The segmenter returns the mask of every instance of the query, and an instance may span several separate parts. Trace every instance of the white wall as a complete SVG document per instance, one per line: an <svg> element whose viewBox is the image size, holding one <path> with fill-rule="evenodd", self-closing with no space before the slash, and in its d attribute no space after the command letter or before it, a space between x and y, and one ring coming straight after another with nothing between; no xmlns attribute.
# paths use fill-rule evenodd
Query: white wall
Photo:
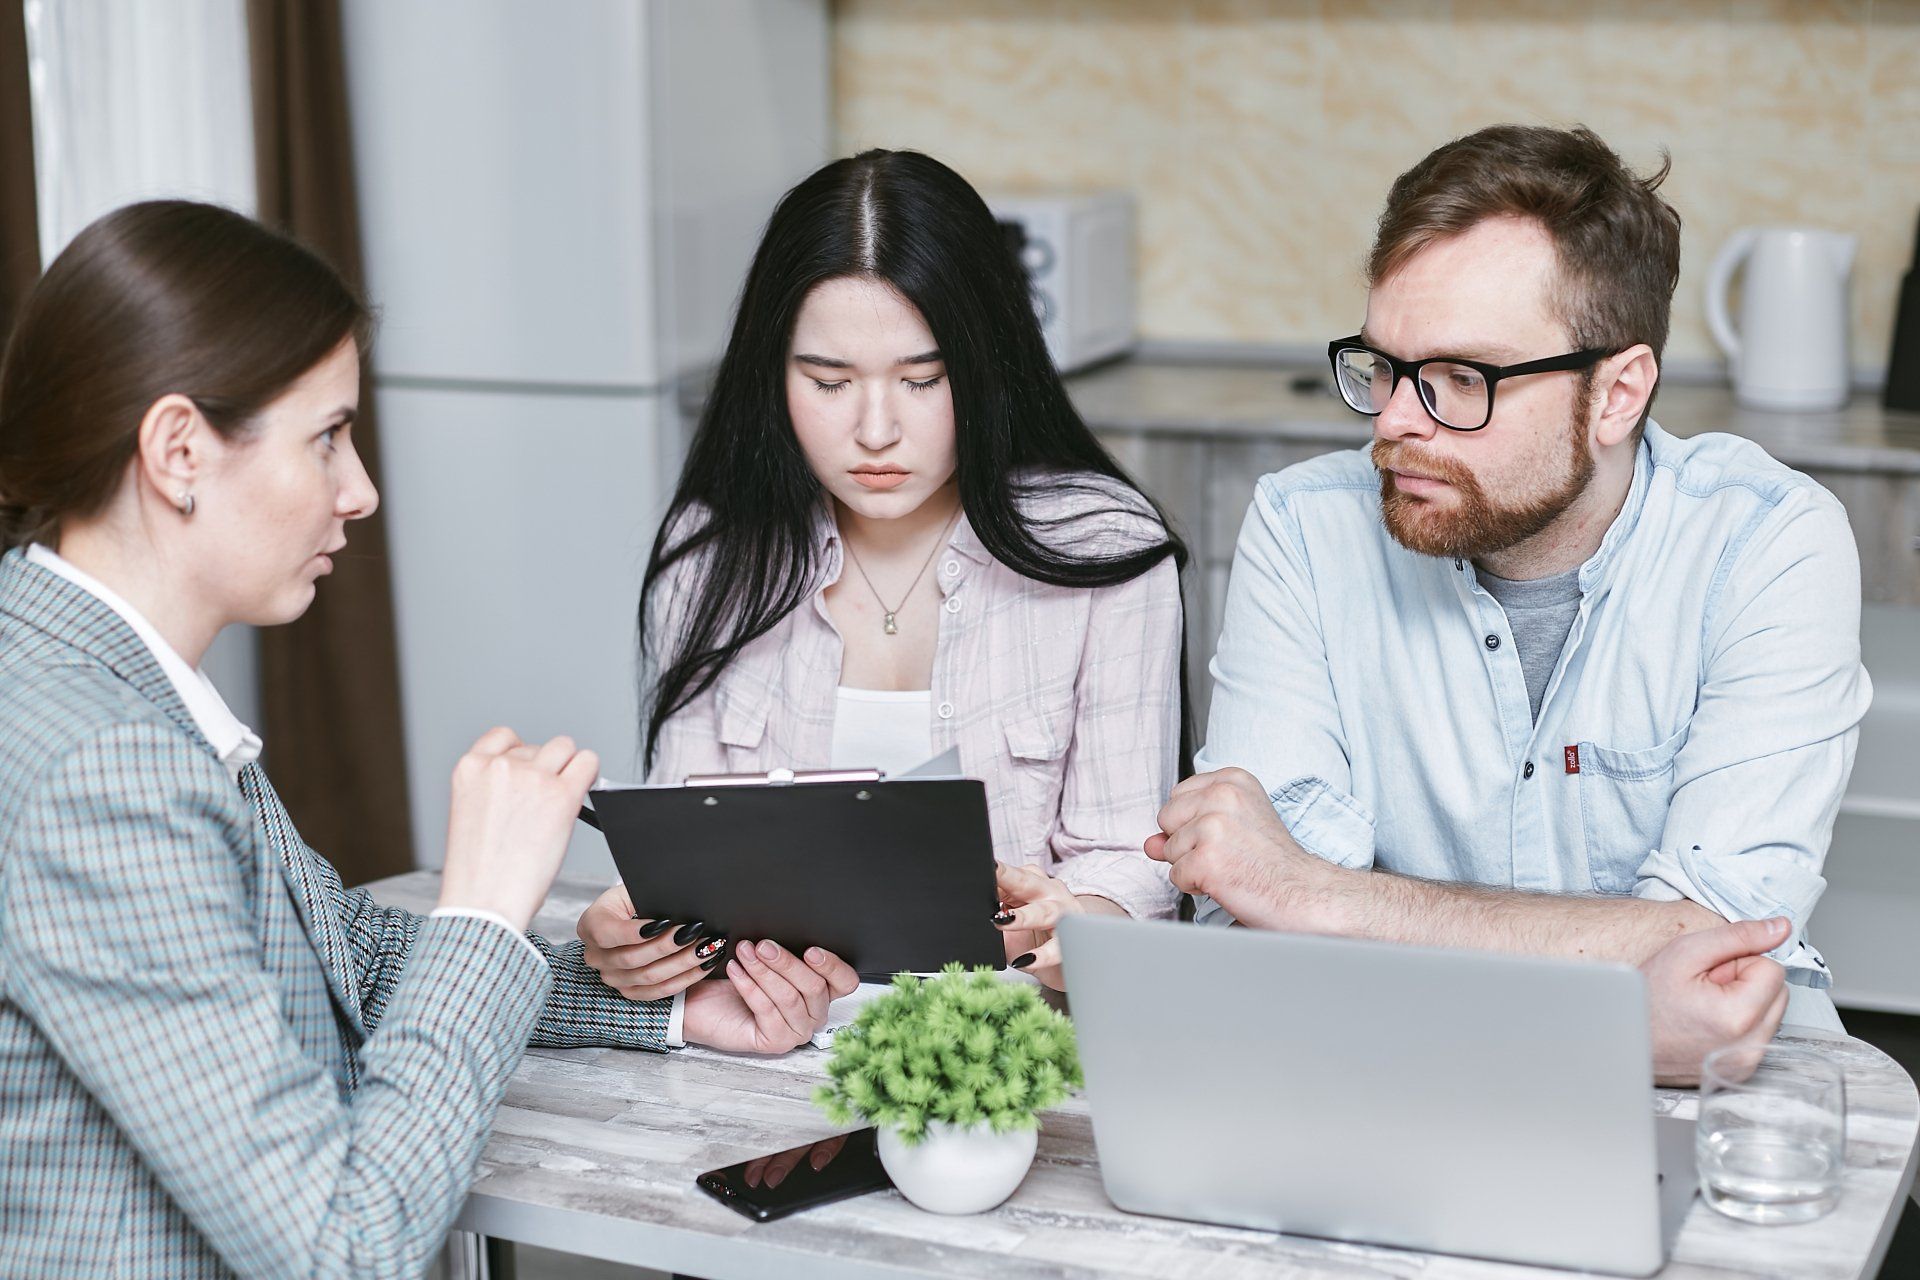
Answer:
<svg viewBox="0 0 1920 1280"><path fill-rule="evenodd" d="M25 0L34 139L36 195L43 267L92 220L127 203L162 197L192 198L222 205L252 216L257 207L245 0ZM256 633L249 627L233 626L219 636L201 664L241 721L260 725Z"/></svg>

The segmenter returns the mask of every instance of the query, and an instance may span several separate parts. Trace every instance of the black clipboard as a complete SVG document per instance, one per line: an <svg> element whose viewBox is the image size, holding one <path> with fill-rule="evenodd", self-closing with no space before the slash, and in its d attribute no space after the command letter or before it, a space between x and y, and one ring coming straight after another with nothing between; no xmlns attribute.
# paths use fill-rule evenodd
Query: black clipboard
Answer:
<svg viewBox="0 0 1920 1280"><path fill-rule="evenodd" d="M842 957L866 979L883 981L899 971L929 972L949 962L1005 966L1005 944L989 918L999 909L984 783L974 779L905 777L888 781L875 771L775 772L766 774L695 777L682 786L594 789L580 817L601 830L632 901L646 917L709 921L733 939L772 939L796 952L816 944Z"/></svg>

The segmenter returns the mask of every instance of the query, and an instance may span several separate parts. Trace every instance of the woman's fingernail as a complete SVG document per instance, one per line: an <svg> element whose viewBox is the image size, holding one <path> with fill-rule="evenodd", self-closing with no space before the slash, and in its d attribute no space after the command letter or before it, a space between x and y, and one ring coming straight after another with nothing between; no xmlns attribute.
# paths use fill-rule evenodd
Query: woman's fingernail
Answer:
<svg viewBox="0 0 1920 1280"><path fill-rule="evenodd" d="M717 955L727 945L727 939L723 936L708 939L700 944L694 951L695 958L704 960Z"/></svg>
<svg viewBox="0 0 1920 1280"><path fill-rule="evenodd" d="M1017 969L1024 969L1035 962L1035 953L1027 952L1013 959L1010 963L1010 967Z"/></svg>
<svg viewBox="0 0 1920 1280"><path fill-rule="evenodd" d="M710 972L726 958L724 954L715 954L698 966L701 971L706 972Z"/></svg>
<svg viewBox="0 0 1920 1280"><path fill-rule="evenodd" d="M1015 914L1011 911L1003 910L991 917L991 922L995 925L1004 925L1012 922Z"/></svg>
<svg viewBox="0 0 1920 1280"><path fill-rule="evenodd" d="M642 926L639 931L639 937L643 940L649 940L672 928L675 922L671 919L664 918L654 920Z"/></svg>
<svg viewBox="0 0 1920 1280"><path fill-rule="evenodd" d="M678 945L684 946L698 936L704 926L705 921L693 921L682 926L674 935L674 942Z"/></svg>
<svg viewBox="0 0 1920 1280"><path fill-rule="evenodd" d="M763 940L758 943L758 953L763 960L772 960L778 957L781 951L778 945L770 940Z"/></svg>
<svg viewBox="0 0 1920 1280"><path fill-rule="evenodd" d="M826 955L819 947L811 947L805 954L805 959L811 964L818 966L826 963Z"/></svg>

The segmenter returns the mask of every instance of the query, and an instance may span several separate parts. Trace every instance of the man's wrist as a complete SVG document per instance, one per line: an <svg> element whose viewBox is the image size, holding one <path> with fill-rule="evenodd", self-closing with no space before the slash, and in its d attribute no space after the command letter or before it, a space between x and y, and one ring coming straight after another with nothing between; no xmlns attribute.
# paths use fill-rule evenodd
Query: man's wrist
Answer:
<svg viewBox="0 0 1920 1280"><path fill-rule="evenodd" d="M1288 860L1290 866L1268 865L1263 890L1253 894L1250 913L1244 915L1225 902L1229 910L1257 925L1294 932L1327 935L1342 935L1355 932L1358 901L1365 887L1361 875L1308 854L1305 859Z"/></svg>
<svg viewBox="0 0 1920 1280"><path fill-rule="evenodd" d="M1342 867L1316 858L1320 868L1305 896L1305 930L1324 935L1351 936L1363 933L1365 920L1360 908L1371 880L1369 873Z"/></svg>
<svg viewBox="0 0 1920 1280"><path fill-rule="evenodd" d="M1241 922L1262 929L1283 929L1289 933L1322 933L1329 936L1350 933L1358 916L1357 900L1365 888L1360 874L1307 853L1303 858L1273 858L1242 867L1235 881L1207 894Z"/></svg>

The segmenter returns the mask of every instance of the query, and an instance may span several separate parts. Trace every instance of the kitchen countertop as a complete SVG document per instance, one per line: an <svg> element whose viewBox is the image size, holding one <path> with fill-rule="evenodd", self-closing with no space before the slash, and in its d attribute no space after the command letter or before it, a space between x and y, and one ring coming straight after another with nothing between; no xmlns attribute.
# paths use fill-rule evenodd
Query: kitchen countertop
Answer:
<svg viewBox="0 0 1920 1280"><path fill-rule="evenodd" d="M1332 447L1359 447L1371 438L1370 421L1348 410L1330 391L1324 366L1303 364L1262 366L1154 358L1129 358L1069 376L1065 383L1082 415L1096 431L1326 443ZM1762 445L1772 456L1795 468L1920 476L1920 413L1886 412L1872 395L1857 394L1843 409L1827 412L1767 412L1740 407L1726 385L1673 382L1659 390L1653 415L1663 428L1682 437L1715 430L1742 435ZM1313 390L1296 391L1293 383L1302 376L1315 378Z"/></svg>
<svg viewBox="0 0 1920 1280"><path fill-rule="evenodd" d="M1102 1189L1086 1100L1079 1096L1044 1114L1037 1162L1011 1201L984 1215L948 1218L919 1211L891 1191L867 1195L758 1226L711 1200L692 1185L698 1172L830 1135L837 1130L809 1102L824 1073L825 1052L808 1048L771 1060L690 1048L667 1055L604 1049L529 1050L509 1086L457 1227L501 1239L725 1280L765 1275L835 1278L995 1276L1000 1280L1058 1277L1204 1275L1214 1280L1273 1275L1383 1280L1485 1280L1567 1276L1565 1272L1132 1215L1114 1208ZM1890 1058L1859 1040L1822 1037L1817 1043L1845 1066L1848 1108L1843 1197L1835 1212L1811 1224L1767 1228L1735 1223L1695 1201L1663 1276L1748 1280L1789 1275L1801 1280L1872 1277L1911 1182L1919 1108L1914 1083ZM534 924L550 937L571 938L574 920L602 885L558 883ZM429 910L438 899L439 874L421 870L367 886L380 903ZM1654 1110L1690 1117L1697 1107L1691 1091L1654 1090Z"/></svg>

